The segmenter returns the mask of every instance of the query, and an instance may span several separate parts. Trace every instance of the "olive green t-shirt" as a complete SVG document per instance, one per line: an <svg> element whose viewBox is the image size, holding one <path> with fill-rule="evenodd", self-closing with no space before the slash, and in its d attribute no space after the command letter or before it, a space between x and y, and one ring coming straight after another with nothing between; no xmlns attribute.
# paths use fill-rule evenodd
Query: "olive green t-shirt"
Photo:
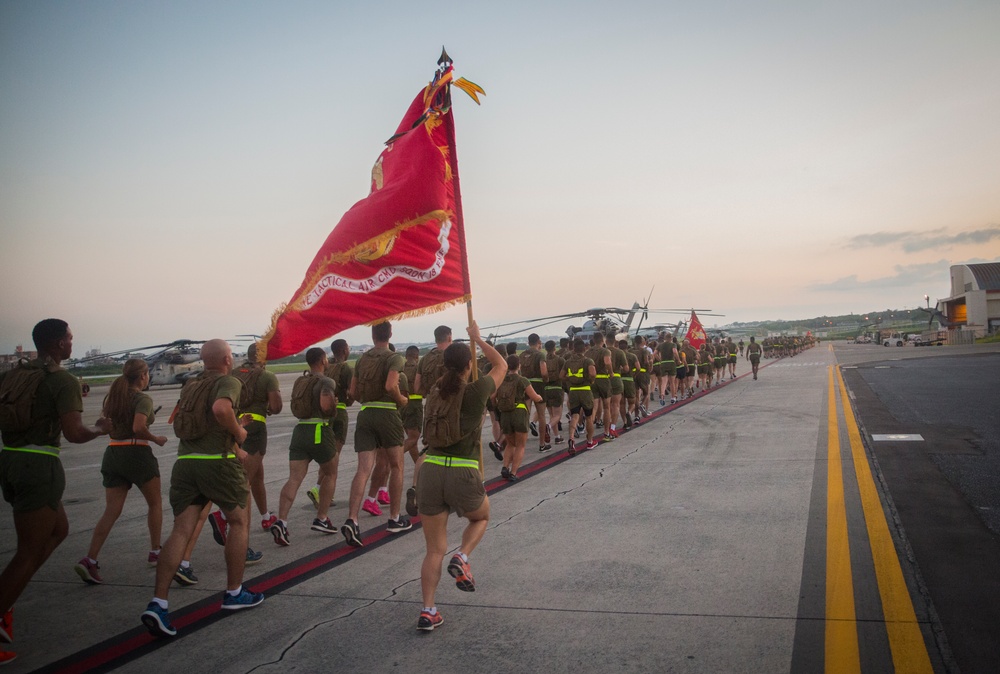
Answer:
<svg viewBox="0 0 1000 674"><path fill-rule="evenodd" d="M419 361L413 361L407 360L404 365L402 374L400 376L400 392L404 395L408 395L411 393L419 394L420 392L410 390L415 383L416 377L418 370ZM406 390L404 390L404 386L403 379L406 378Z"/></svg>
<svg viewBox="0 0 1000 674"><path fill-rule="evenodd" d="M497 388L492 377L481 377L477 381L469 383L465 389L461 408L460 427L463 438L456 444L443 448L432 448L427 451L428 455L449 456L464 458L478 459L477 446L480 439L482 424L487 401Z"/></svg>
<svg viewBox="0 0 1000 674"><path fill-rule="evenodd" d="M527 350L520 355L520 368L523 376L530 379L541 379L541 365L546 361L544 353L540 350L529 347Z"/></svg>
<svg viewBox="0 0 1000 674"><path fill-rule="evenodd" d="M74 411L82 413L83 409L81 386L78 379L63 368L47 374L36 390L35 397L31 412L31 426L29 430L21 432L2 432L3 445L10 447L23 447L31 445L59 447L61 436L61 415ZM44 361L36 359L29 363L34 367L45 367ZM4 376L8 373L0 373L0 382Z"/></svg>
<svg viewBox="0 0 1000 674"><path fill-rule="evenodd" d="M208 417L208 432L200 438L189 440L180 440L178 451L179 456L191 454L202 454L215 455L233 452L236 446L236 442L232 435L219 424L211 410L211 403L206 413ZM210 400L214 402L221 399L227 399L234 403L238 402L242 385L238 379L230 375L223 375L215 382Z"/></svg>
<svg viewBox="0 0 1000 674"><path fill-rule="evenodd" d="M561 383L563 378L564 373L565 359L558 355L554 354L546 358L546 363L549 385L557 385Z"/></svg>
<svg viewBox="0 0 1000 674"><path fill-rule="evenodd" d="M112 419L112 428L109 435L112 440L124 440L136 437L133 428L135 414L142 414L146 416L146 427L148 428L155 422L153 403L151 397L144 393L139 391L132 391L131 402L132 414L126 419Z"/></svg>
<svg viewBox="0 0 1000 674"><path fill-rule="evenodd" d="M612 364L612 372L624 375L629 375L628 359L624 351L616 347L611 348Z"/></svg>
<svg viewBox="0 0 1000 674"><path fill-rule="evenodd" d="M605 361L605 356L610 357L611 353L609 349L595 346L585 352L584 356L592 361L595 366L597 374L611 375L611 373Z"/></svg>

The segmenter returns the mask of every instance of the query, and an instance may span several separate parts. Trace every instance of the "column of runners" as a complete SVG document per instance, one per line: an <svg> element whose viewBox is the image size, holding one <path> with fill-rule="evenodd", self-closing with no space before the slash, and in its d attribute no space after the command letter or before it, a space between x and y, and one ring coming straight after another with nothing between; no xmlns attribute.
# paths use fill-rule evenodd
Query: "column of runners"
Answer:
<svg viewBox="0 0 1000 674"><path fill-rule="evenodd" d="M4 496L13 506L19 548L0 578L0 640L13 641L13 604L37 569L66 536L69 526L60 500L65 479L58 456L60 434L77 443L111 434L101 467L107 505L93 532L89 550L73 568L86 584L103 584L97 557L122 509L131 485L136 485L148 504L149 565L157 568L154 596L140 618L156 637L177 634L169 621L167 595L172 581L186 587L198 583L190 559L204 523L209 521L215 541L226 548L227 588L221 608L233 610L259 605L264 596L242 587L243 568L260 560L262 553L249 548L250 506L256 502L262 525L282 547L291 544L288 516L312 460L319 465L317 484L305 492L317 510L310 529L327 535L338 531L327 515L334 502L339 459L348 435L347 407L360 403L353 444L359 463L351 484L347 519L339 530L349 545L362 548L358 514L383 515L381 506L389 505L388 532L397 533L412 527L409 517L418 514L418 478L424 458L419 446L423 420L422 402L449 371L446 355L453 343L450 327L435 329L435 347L422 357L415 346L398 355L391 344L391 324L373 326L373 345L351 368L347 341L339 339L331 343L332 364L322 348L307 351L308 370L293 385L290 407L297 420L289 446L289 476L280 493L277 515L268 508L262 461L267 449L267 416L282 412L283 401L276 377L256 361L255 345L249 348L247 361L234 370L231 349L223 340L208 340L201 350L206 371L183 388L175 415L190 407L205 420L199 434L182 436L171 480L172 533L160 548L162 517L159 468L149 444L164 445L167 438L150 432L155 415L150 397L143 392L150 379L145 361L131 358L110 389L95 427L83 426L80 383L58 365L71 354L72 334L64 321L47 318L33 332L40 360L0 375L0 387L10 411L27 402L30 419L17 425L2 416L4 448L0 455L0 475ZM505 479L516 482L530 429L542 453L563 442L563 410L568 406L568 452L617 438L621 430L643 422L654 396L662 407L736 377L737 345L719 338L696 349L686 340L678 342L667 332L648 342L639 335L630 343L595 332L588 345L580 337L542 344L538 334L529 335L527 349L518 355L516 342L506 345L506 360L484 341L479 371L496 386L482 399L493 428L492 449ZM759 358L792 355L812 344L811 338L768 338L758 345L752 336L746 351L756 378ZM461 590L475 589L467 559L468 549L450 560L448 569ZM404 455L414 462L411 484L403 496ZM417 627L427 630L440 625L428 606ZM51 475L44 488L32 482L32 476ZM469 522L477 530L488 515L484 516ZM595 428L603 429L603 439L595 439Z"/></svg>

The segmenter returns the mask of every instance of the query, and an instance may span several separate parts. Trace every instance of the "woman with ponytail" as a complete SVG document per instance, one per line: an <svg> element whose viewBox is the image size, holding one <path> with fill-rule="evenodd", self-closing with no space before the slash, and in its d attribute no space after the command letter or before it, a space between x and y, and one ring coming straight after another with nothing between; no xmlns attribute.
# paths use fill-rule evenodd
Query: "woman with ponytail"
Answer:
<svg viewBox="0 0 1000 674"><path fill-rule="evenodd" d="M142 391L149 385L148 367L144 359L132 358L125 363L122 374L112 384L103 404L103 413L111 422L110 440L104 456L101 469L106 495L106 508L94 529L88 554L73 568L87 584L102 584L97 557L121 511L132 484L138 486L148 505L147 522L151 541L148 564L155 567L159 554L162 519L161 486L158 463L150 447L151 442L163 447L167 437L152 434L149 429L154 420L153 400Z"/></svg>
<svg viewBox="0 0 1000 674"><path fill-rule="evenodd" d="M481 440L483 418L487 401L505 377L507 364L503 357L490 345L482 339L477 325L473 322L468 329L469 339L479 345L492 367L488 374L473 382L469 382L472 369L471 352L466 344L454 342L443 353L444 373L431 392L431 396L439 395L442 401L454 400L460 394L460 440L446 448L430 444L418 476L417 493L418 507L426 544L426 553L421 570L421 588L424 606L417 623L417 630L432 631L444 621L435 605L435 591L441 576L441 565L447 549L447 521L451 511L468 520L459 549L448 564L448 572L455 579L458 590L474 592L475 585L467 559L483 537L489 521L489 502L484 489L479 468L477 448Z"/></svg>

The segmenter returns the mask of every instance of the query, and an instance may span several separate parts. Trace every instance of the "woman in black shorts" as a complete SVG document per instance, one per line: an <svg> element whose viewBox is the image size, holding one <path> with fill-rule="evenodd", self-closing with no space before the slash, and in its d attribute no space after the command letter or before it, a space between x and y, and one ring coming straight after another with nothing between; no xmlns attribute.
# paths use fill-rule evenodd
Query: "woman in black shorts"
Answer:
<svg viewBox="0 0 1000 674"><path fill-rule="evenodd" d="M153 435L148 428L155 421L152 399L142 391L149 385L148 367L143 359L132 358L125 363L122 375L114 381L104 401L102 415L110 419L112 424L109 443L104 455L101 469L106 498L105 510L95 527L87 556L81 559L74 568L83 581L89 584L101 584L103 580L100 575L97 557L113 526L121 513L128 493L133 484L138 486L148 505L147 522L151 541L147 564L155 567L159 554L162 519L161 486L158 463L150 447L151 442L163 447L167 440L166 436Z"/></svg>

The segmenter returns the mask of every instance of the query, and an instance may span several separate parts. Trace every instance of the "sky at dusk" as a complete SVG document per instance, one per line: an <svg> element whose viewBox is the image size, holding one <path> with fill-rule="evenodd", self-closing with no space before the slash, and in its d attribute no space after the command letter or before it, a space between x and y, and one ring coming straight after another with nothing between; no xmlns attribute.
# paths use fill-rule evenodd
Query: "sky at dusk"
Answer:
<svg viewBox="0 0 1000 674"><path fill-rule="evenodd" d="M1000 5L992 0L953 2L530 2L427 4L407 2L64 2L5 0L0 15L0 354L30 343L31 326L43 317L64 317L74 330L76 352L264 332L275 309L296 291L314 254L345 211L368 193L371 166L416 93L428 82L444 44L459 74L485 87L481 108L456 90L454 107L475 312L480 325L641 301L654 285L650 308L704 307L726 316L705 323L799 318L920 305L949 295L950 264L1000 260ZM394 342L429 341L435 324L465 325L465 306L396 324ZM350 342L370 342L368 327L344 333Z"/></svg>

